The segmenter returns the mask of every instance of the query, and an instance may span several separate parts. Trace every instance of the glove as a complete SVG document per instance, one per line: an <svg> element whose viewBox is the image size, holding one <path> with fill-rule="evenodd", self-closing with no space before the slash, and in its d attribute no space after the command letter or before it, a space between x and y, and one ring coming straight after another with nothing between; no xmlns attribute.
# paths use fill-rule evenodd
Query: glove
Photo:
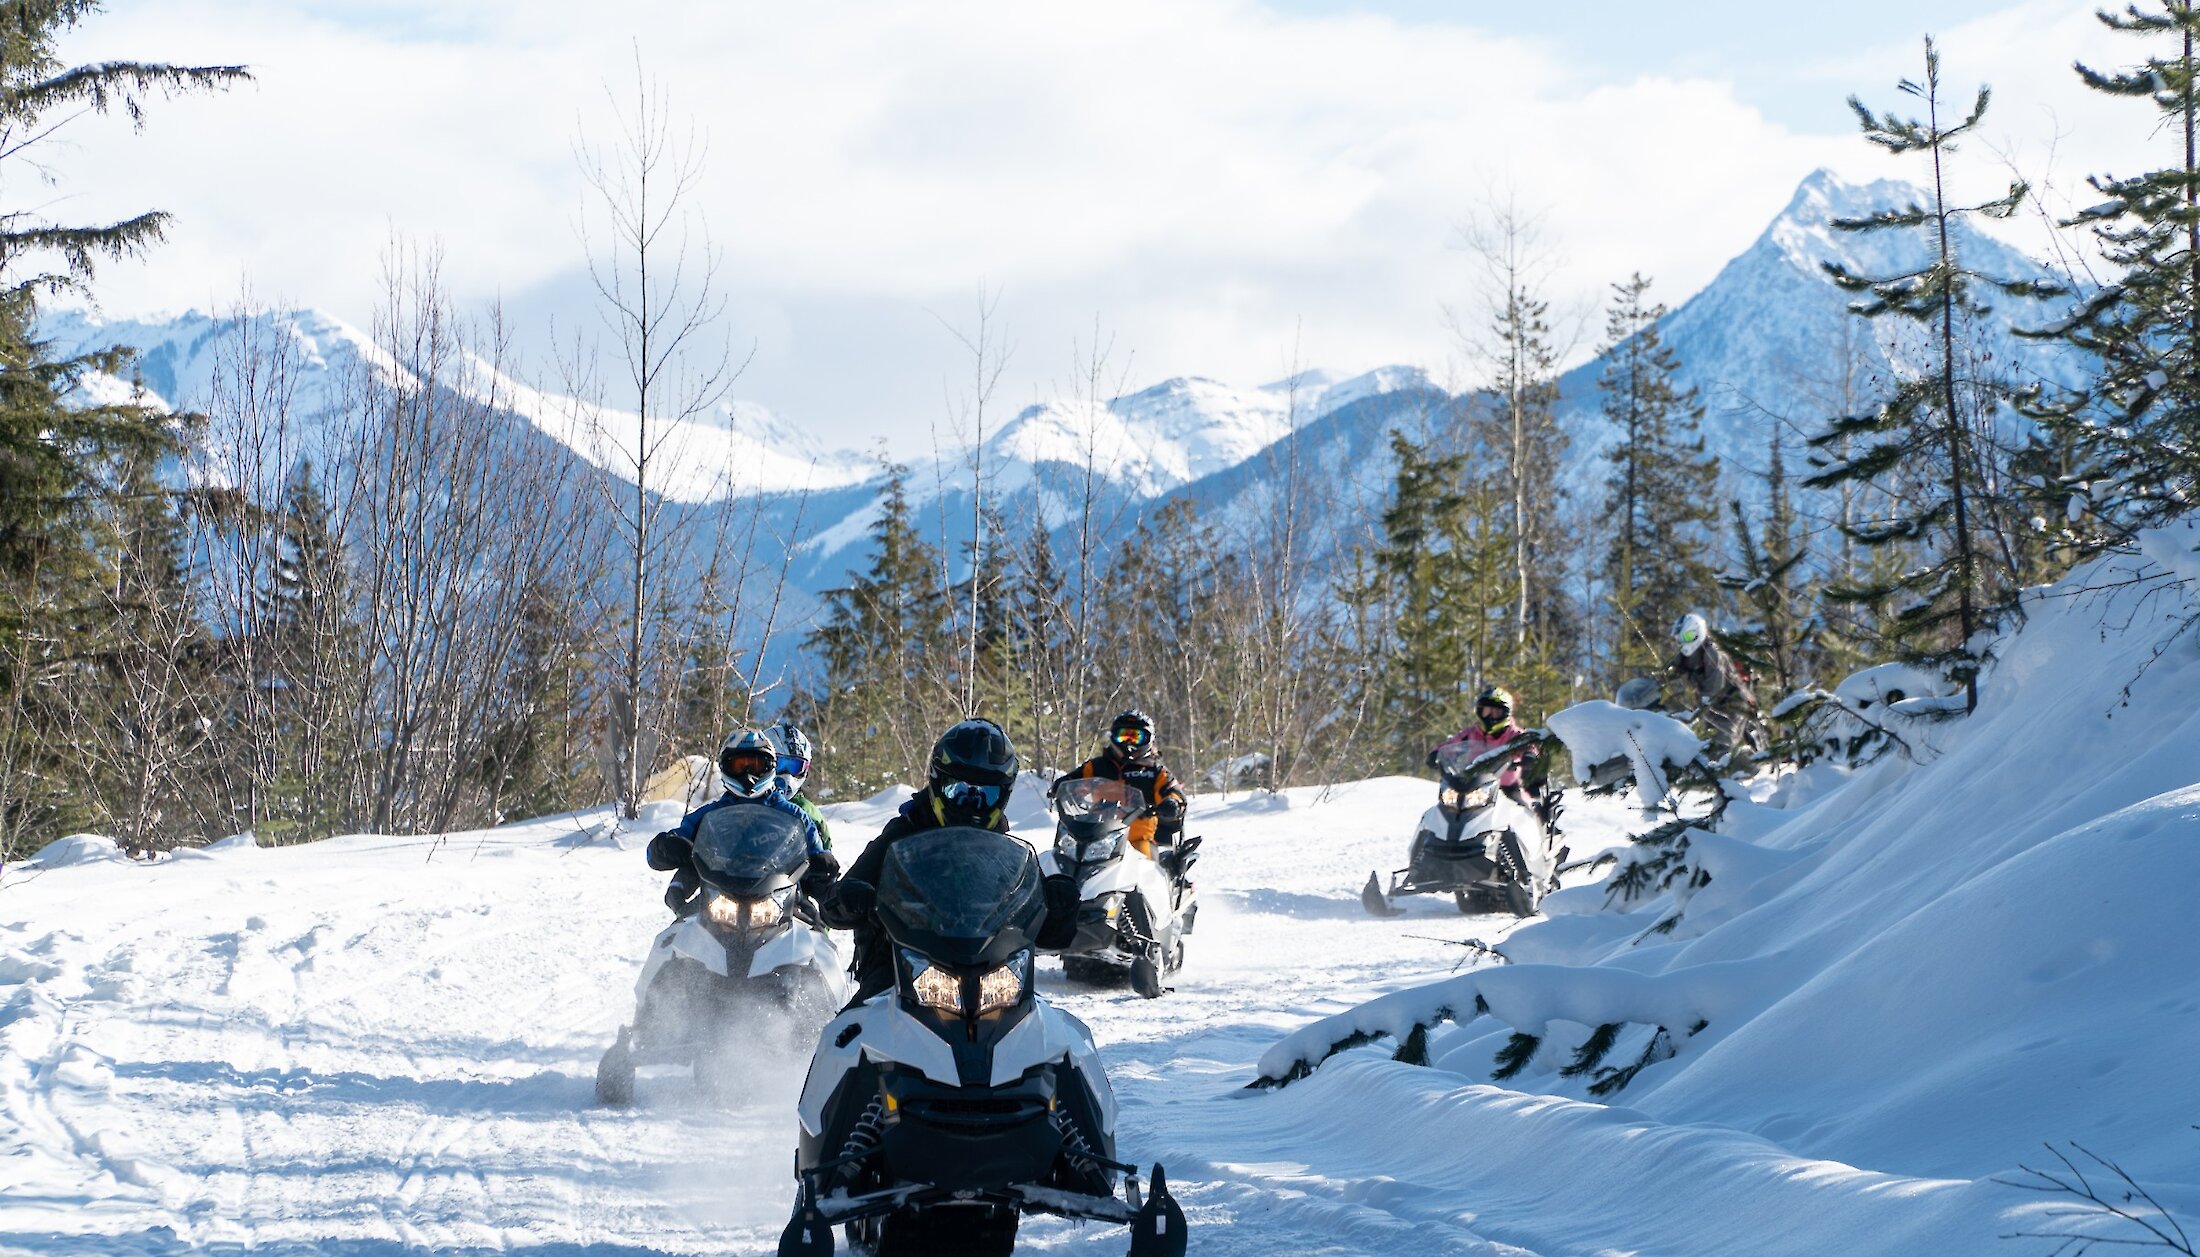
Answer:
<svg viewBox="0 0 2200 1257"><path fill-rule="evenodd" d="M876 889L869 882L854 878L844 878L839 881L833 891L832 898L836 911L835 915L848 919L857 919L870 916L876 909Z"/></svg>
<svg viewBox="0 0 2200 1257"><path fill-rule="evenodd" d="M1438 765L1438 750L1432 749L1428 754L1426 758L1426 766L1434 770Z"/></svg>
<svg viewBox="0 0 2200 1257"><path fill-rule="evenodd" d="M1159 819L1165 822L1181 823L1186 813L1186 802L1180 797L1171 796L1163 799L1156 809L1156 814Z"/></svg>
<svg viewBox="0 0 2200 1257"><path fill-rule="evenodd" d="M829 852L821 852L811 855L807 869L799 881L800 893L811 900L821 902L831 894L834 882L839 875L840 867L836 857Z"/></svg>
<svg viewBox="0 0 2200 1257"><path fill-rule="evenodd" d="M654 836L645 849L645 859L651 869L659 871L672 871L687 866L692 856L692 842L676 830L667 830Z"/></svg>
<svg viewBox="0 0 2200 1257"><path fill-rule="evenodd" d="M695 896L696 886L683 878L677 876L667 885L664 895L664 903L677 915L686 915L689 910L689 902Z"/></svg>
<svg viewBox="0 0 2200 1257"><path fill-rule="evenodd" d="M1057 874L1044 878L1041 888L1048 912L1033 943L1041 950L1060 950L1075 941L1079 900L1077 883L1067 875Z"/></svg>

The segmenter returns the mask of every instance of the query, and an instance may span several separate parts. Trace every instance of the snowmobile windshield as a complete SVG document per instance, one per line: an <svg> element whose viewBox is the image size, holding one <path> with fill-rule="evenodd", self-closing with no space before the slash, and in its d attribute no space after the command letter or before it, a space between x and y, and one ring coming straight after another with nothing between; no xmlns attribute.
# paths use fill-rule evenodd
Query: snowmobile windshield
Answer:
<svg viewBox="0 0 2200 1257"><path fill-rule="evenodd" d="M1467 742L1452 743L1441 748L1437 756L1437 764L1444 777L1449 781L1469 782L1479 777L1492 782L1510 768L1525 751L1537 745L1540 739L1528 734L1518 735L1501 745L1478 752Z"/></svg>
<svg viewBox="0 0 2200 1257"><path fill-rule="evenodd" d="M1058 814L1064 821L1127 825L1145 807L1145 801L1134 788L1119 780L1095 777L1070 779L1057 793Z"/></svg>
<svg viewBox="0 0 2200 1257"><path fill-rule="evenodd" d="M772 806L735 805L717 808L702 817L693 845L697 867L708 880L737 890L800 872L808 860L807 830L803 819Z"/></svg>
<svg viewBox="0 0 2200 1257"><path fill-rule="evenodd" d="M889 848L877 890L877 911L889 935L898 943L944 963L965 965L997 960L1031 945L1046 911L1037 859L1029 846L1017 839L987 830L959 827L931 831L898 840Z"/></svg>

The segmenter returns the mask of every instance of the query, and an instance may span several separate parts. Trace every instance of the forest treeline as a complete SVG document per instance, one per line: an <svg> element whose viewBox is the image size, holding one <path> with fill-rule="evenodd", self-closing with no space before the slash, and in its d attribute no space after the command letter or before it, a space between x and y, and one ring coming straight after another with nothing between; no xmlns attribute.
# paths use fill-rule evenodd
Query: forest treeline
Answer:
<svg viewBox="0 0 2200 1257"><path fill-rule="evenodd" d="M1855 298L1859 343L1884 333L1927 348L1898 379L1857 379L1855 346L1828 346L1824 413L1802 434L1768 422L1760 449L1708 450L1646 277L1613 283L1603 324L1597 404L1615 439L1593 490L1561 481L1560 360L1532 219L1493 212L1471 234L1480 304L1455 320L1480 369L1476 388L1421 394L1383 433L1395 478L1372 502L1288 439L1257 455L1228 511L1129 500L1105 482L1113 457L1095 427L1081 468L1052 468L1045 517L967 462L968 528L938 527L907 468L888 464L863 559L811 618L790 614L793 532L725 471L728 506L689 510L669 497L684 424L723 402L740 365L713 329L722 305L706 246L686 245L692 161L663 97L640 81L616 145L579 150L601 221L588 256L614 344L560 361L555 388L596 457L577 459L523 417L504 328L455 309L431 253L393 244L369 353L332 388L310 381L300 345L269 320L232 319L212 389L184 414L144 404L126 352L65 353L38 338L42 310L90 295L101 263L152 254L168 224L158 211L113 224L59 224L16 202L0 213L0 845L8 859L85 829L149 851L250 831L275 843L356 831L440 832L617 801L631 814L654 776L741 723L785 714L809 725L821 748L812 787L844 798L913 778L936 730L967 712L1000 719L1036 767L1075 763L1122 706L1147 709L1179 771L1210 788L1269 788L1417 769L1482 683L1508 685L1531 720L1661 666L1674 618L1705 609L1767 700L1895 657L1933 666L1961 691L2023 611L2022 592L2188 508L2200 473L2200 167L2191 3L2160 0L2100 19L2133 37L2131 65L2077 71L2092 89L2128 100L2130 128L2162 138L2163 166L2093 180L2099 202L2070 223L2091 250L2065 287L1974 270L1950 224L2021 212L2023 184L1981 204L1949 199L1989 94L1946 87L1932 43L1891 110L1852 100L1862 134L1926 191L1920 203L1835 226L1915 237L1923 264L1902 274L1827 274ZM224 90L245 67L62 62L56 41L98 12L93 0L0 3L0 174L31 166L60 121L88 109L132 118L176 93ZM2011 297L2065 312L2019 334L2062 342L2087 368L2082 388L2008 378L1974 340ZM999 369L984 335L967 341L981 393ZM1082 379L1089 411L1111 397L1094 360Z"/></svg>

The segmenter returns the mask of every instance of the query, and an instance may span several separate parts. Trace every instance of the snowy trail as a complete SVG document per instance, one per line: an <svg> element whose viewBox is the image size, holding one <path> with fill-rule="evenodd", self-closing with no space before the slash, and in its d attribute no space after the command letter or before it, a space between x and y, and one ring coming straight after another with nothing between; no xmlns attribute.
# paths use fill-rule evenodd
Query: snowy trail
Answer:
<svg viewBox="0 0 2200 1257"><path fill-rule="evenodd" d="M7 875L0 901L0 1252L296 1251L359 1257L422 1251L590 1254L768 1253L786 1216L798 1060L762 1069L749 1103L701 1105L683 1080L644 1077L634 1110L592 1108L592 1066L628 1006L641 954L662 917L659 877L588 829L594 815L431 841L360 836L301 848L191 854L151 868L111 862ZM1048 964L1041 985L1095 1028L1123 1103L1123 1155L1167 1164L1202 1254L1509 1254L1781 1252L1763 1225L1771 1210L1831 1210L1852 1238L1913 1232L1971 1185L1904 1181L1787 1156L1759 1140L1716 1129L1662 1128L1626 1111L1467 1086L1452 1074L1352 1059L1282 1094L1244 1092L1259 1053L1305 1021L1464 963L1469 953L1442 940L1501 940L1511 921L1460 915L1448 901L1423 896L1396 920L1367 919L1356 898L1369 869L1395 866L1429 787L1397 778L1347 787L1318 803L1309 792L1200 807L1202 915L1175 992L1157 1001L1067 985ZM1034 1220L1022 1246L1033 1253L1120 1254L1122 1231ZM1621 812L1578 805L1568 822L1577 854L1618 833ZM841 824L851 838L877 815L856 806ZM1703 1205L1644 1207L1666 1192Z"/></svg>

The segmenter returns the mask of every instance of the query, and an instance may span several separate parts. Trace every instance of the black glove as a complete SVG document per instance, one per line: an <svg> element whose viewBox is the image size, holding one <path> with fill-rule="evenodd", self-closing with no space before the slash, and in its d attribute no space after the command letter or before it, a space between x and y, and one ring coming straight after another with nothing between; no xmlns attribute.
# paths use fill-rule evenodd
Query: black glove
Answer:
<svg viewBox="0 0 2200 1257"><path fill-rule="evenodd" d="M1079 896L1077 883L1067 875L1057 874L1043 878L1042 891L1048 912L1033 943L1041 950L1060 950L1075 942Z"/></svg>
<svg viewBox="0 0 2200 1257"><path fill-rule="evenodd" d="M1432 749L1428 754L1426 758L1426 767L1433 769L1438 768L1438 750Z"/></svg>
<svg viewBox="0 0 2200 1257"><path fill-rule="evenodd" d="M668 884L664 893L664 902L676 915L685 916L691 911L690 902L695 896L696 885L685 878L676 876Z"/></svg>
<svg viewBox="0 0 2200 1257"><path fill-rule="evenodd" d="M1186 815L1186 802L1180 797L1171 796L1163 799L1157 806L1155 810L1157 817L1162 821L1180 824Z"/></svg>
<svg viewBox="0 0 2200 1257"><path fill-rule="evenodd" d="M852 922L871 916L876 906L876 888L868 882L854 878L843 878L836 884L831 897L833 917Z"/></svg>
<svg viewBox="0 0 2200 1257"><path fill-rule="evenodd" d="M799 882L801 894L815 902L823 902L831 893L834 881L839 875L840 867L836 857L829 852L821 852L811 855L808 866Z"/></svg>
<svg viewBox="0 0 2200 1257"><path fill-rule="evenodd" d="M692 856L692 842L675 829L657 833L650 841L645 850L645 858L650 868L659 871L672 871L682 868L688 864Z"/></svg>

